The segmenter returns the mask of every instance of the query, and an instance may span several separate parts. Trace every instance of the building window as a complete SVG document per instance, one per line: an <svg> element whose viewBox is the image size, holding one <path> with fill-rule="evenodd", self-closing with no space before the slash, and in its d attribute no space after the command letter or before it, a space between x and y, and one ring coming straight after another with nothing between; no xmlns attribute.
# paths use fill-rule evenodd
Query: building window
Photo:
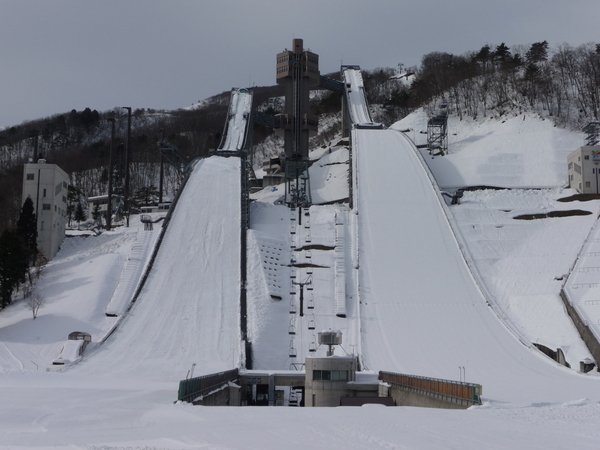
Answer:
<svg viewBox="0 0 600 450"><path fill-rule="evenodd" d="M28 180L34 180L34 173L27 173L26 178Z"/></svg>
<svg viewBox="0 0 600 450"><path fill-rule="evenodd" d="M51 204L44 203L43 206L43 210L48 211L52 210L51 209Z"/></svg>
<svg viewBox="0 0 600 450"><path fill-rule="evenodd" d="M313 370L313 381L348 381L349 377L349 371L345 370Z"/></svg>
<svg viewBox="0 0 600 450"><path fill-rule="evenodd" d="M589 160L589 155L585 155L584 158L585 160Z"/></svg>
<svg viewBox="0 0 600 450"><path fill-rule="evenodd" d="M585 184L585 187L588 188L590 187L590 183L588 180Z"/></svg>
<svg viewBox="0 0 600 450"><path fill-rule="evenodd" d="M45 227L45 222L43 221L41 221L40 230L43 231Z"/></svg>
<svg viewBox="0 0 600 450"><path fill-rule="evenodd" d="M46 190L44 187L43 192L43 197L46 197Z"/></svg>
<svg viewBox="0 0 600 450"><path fill-rule="evenodd" d="M568 166L568 169L572 169L573 167L573 162L570 162Z"/></svg>

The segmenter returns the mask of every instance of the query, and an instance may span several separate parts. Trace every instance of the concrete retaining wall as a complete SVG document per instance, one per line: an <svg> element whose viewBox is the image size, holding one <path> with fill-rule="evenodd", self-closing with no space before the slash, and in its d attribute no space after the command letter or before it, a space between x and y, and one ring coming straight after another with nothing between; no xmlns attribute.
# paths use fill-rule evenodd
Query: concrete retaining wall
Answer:
<svg viewBox="0 0 600 450"><path fill-rule="evenodd" d="M455 398L451 401L448 396L443 395L430 392L414 390L410 388L390 387L389 392L390 395L394 400L396 406L408 406L434 408L447 409L465 409L474 405L474 403L465 399Z"/></svg>
<svg viewBox="0 0 600 450"><path fill-rule="evenodd" d="M588 348L597 364L597 368L600 361L600 343L592 331L581 318L576 310L570 302L563 288L560 293L561 298L566 308L568 314L571 318L582 339Z"/></svg>

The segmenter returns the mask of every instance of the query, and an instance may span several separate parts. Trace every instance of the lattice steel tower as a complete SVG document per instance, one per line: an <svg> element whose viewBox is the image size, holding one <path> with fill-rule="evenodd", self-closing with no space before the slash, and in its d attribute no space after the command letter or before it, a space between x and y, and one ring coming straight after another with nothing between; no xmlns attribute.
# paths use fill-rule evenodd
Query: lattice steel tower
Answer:
<svg viewBox="0 0 600 450"><path fill-rule="evenodd" d="M429 119L427 131L427 141L430 154L435 156L448 154L448 138L447 123L448 119L447 110L447 105L443 104L439 114Z"/></svg>

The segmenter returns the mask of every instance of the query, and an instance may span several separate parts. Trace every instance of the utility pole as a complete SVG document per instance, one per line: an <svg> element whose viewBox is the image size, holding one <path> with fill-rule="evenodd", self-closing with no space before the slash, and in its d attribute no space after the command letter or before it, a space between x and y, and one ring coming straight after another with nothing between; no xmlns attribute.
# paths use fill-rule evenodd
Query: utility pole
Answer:
<svg viewBox="0 0 600 450"><path fill-rule="evenodd" d="M164 138L164 129L161 129L160 132L159 150L160 154L160 167L159 188L159 204L163 202L163 189L164 169L164 157L162 153L162 151L160 151L160 144L163 142Z"/></svg>
<svg viewBox="0 0 600 450"><path fill-rule="evenodd" d="M130 179L129 174L130 152L131 152L130 146L131 124L131 117L132 107L121 107L128 111L128 118L127 135L125 155L125 161L124 202L124 207L126 218L126 226L129 227L130 201L129 196L129 183Z"/></svg>
<svg viewBox="0 0 600 450"><path fill-rule="evenodd" d="M107 229L110 230L112 226L112 211L113 177L113 157L115 134L115 117L110 117L112 118L107 119L111 124L111 136L109 156L108 179L108 193L107 214L106 221L107 225Z"/></svg>
<svg viewBox="0 0 600 450"><path fill-rule="evenodd" d="M300 303L299 307L300 311L299 315L302 317L304 316L304 286L313 284L312 283L312 277L310 277L304 282L298 282L292 281L292 284L300 286Z"/></svg>

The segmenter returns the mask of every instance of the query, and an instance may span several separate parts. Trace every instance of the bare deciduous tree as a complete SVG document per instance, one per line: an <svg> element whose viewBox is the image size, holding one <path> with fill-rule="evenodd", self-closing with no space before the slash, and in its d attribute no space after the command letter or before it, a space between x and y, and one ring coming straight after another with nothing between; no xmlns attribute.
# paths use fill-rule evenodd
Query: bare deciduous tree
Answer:
<svg viewBox="0 0 600 450"><path fill-rule="evenodd" d="M33 319L35 320L38 314L39 309L45 304L46 300L45 296L38 293L34 293L27 296L25 300L26 307L32 311Z"/></svg>

